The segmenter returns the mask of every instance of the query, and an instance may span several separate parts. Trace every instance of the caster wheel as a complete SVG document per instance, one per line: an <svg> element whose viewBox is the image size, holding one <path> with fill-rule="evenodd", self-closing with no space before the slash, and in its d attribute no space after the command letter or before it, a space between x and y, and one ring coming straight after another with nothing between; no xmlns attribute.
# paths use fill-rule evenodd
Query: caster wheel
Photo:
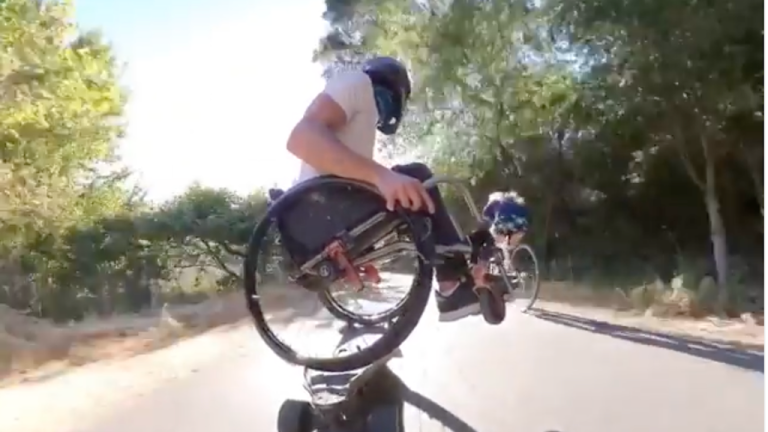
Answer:
<svg viewBox="0 0 768 432"><path fill-rule="evenodd" d="M281 406L278 414L277 427L277 432L311 432L313 428L313 414L311 406L308 402L288 399Z"/></svg>
<svg viewBox="0 0 768 432"><path fill-rule="evenodd" d="M482 314L486 322L492 325L497 325L504 321L506 314L506 303L502 295L497 294L491 288L478 287L476 293L478 296Z"/></svg>

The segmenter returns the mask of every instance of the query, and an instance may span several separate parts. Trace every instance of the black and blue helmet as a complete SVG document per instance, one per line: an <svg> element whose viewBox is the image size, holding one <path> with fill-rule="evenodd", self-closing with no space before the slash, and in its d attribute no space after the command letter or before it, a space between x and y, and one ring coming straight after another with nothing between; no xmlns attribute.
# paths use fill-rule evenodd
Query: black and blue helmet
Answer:
<svg viewBox="0 0 768 432"><path fill-rule="evenodd" d="M390 135L396 132L402 120L404 110L411 93L411 81L406 67L399 61L391 57L382 56L371 58L365 62L362 69L371 79L374 89L374 94L379 114L379 121L377 127L383 134Z"/></svg>

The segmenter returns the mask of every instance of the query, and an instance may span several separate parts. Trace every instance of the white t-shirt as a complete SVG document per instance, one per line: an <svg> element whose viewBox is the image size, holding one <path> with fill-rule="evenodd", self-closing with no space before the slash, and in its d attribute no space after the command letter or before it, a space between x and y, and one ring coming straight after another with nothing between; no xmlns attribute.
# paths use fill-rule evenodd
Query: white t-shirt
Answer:
<svg viewBox="0 0 768 432"><path fill-rule="evenodd" d="M337 132L337 138L345 145L360 155L373 159L376 135L376 126L378 119L378 114L373 93L372 83L368 75L360 70L342 72L329 79L323 91L335 101L346 113L347 122L343 129ZM302 161L297 183L304 181L322 174Z"/></svg>

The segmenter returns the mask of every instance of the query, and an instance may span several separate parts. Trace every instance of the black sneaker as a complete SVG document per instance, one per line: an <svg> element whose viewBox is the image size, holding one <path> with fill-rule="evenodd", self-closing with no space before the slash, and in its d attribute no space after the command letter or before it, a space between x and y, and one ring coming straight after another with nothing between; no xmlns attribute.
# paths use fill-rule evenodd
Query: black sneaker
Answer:
<svg viewBox="0 0 768 432"><path fill-rule="evenodd" d="M474 292L472 282L468 280L463 280L454 292L447 296L436 291L435 295L436 297L439 314L439 322L450 322L459 320L468 316L479 315L481 311L478 298Z"/></svg>

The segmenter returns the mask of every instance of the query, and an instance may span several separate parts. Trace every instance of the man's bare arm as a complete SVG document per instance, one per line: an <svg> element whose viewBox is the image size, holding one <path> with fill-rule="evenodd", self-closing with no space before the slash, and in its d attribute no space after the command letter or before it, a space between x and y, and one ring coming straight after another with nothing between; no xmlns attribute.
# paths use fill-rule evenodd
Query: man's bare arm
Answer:
<svg viewBox="0 0 768 432"><path fill-rule="evenodd" d="M363 181L375 184L380 174L386 168L374 161L356 153L338 140L334 133L346 125L347 117L343 109L327 94L321 93L314 100L301 119L293 129L287 144L287 150L306 163L321 172Z"/></svg>

